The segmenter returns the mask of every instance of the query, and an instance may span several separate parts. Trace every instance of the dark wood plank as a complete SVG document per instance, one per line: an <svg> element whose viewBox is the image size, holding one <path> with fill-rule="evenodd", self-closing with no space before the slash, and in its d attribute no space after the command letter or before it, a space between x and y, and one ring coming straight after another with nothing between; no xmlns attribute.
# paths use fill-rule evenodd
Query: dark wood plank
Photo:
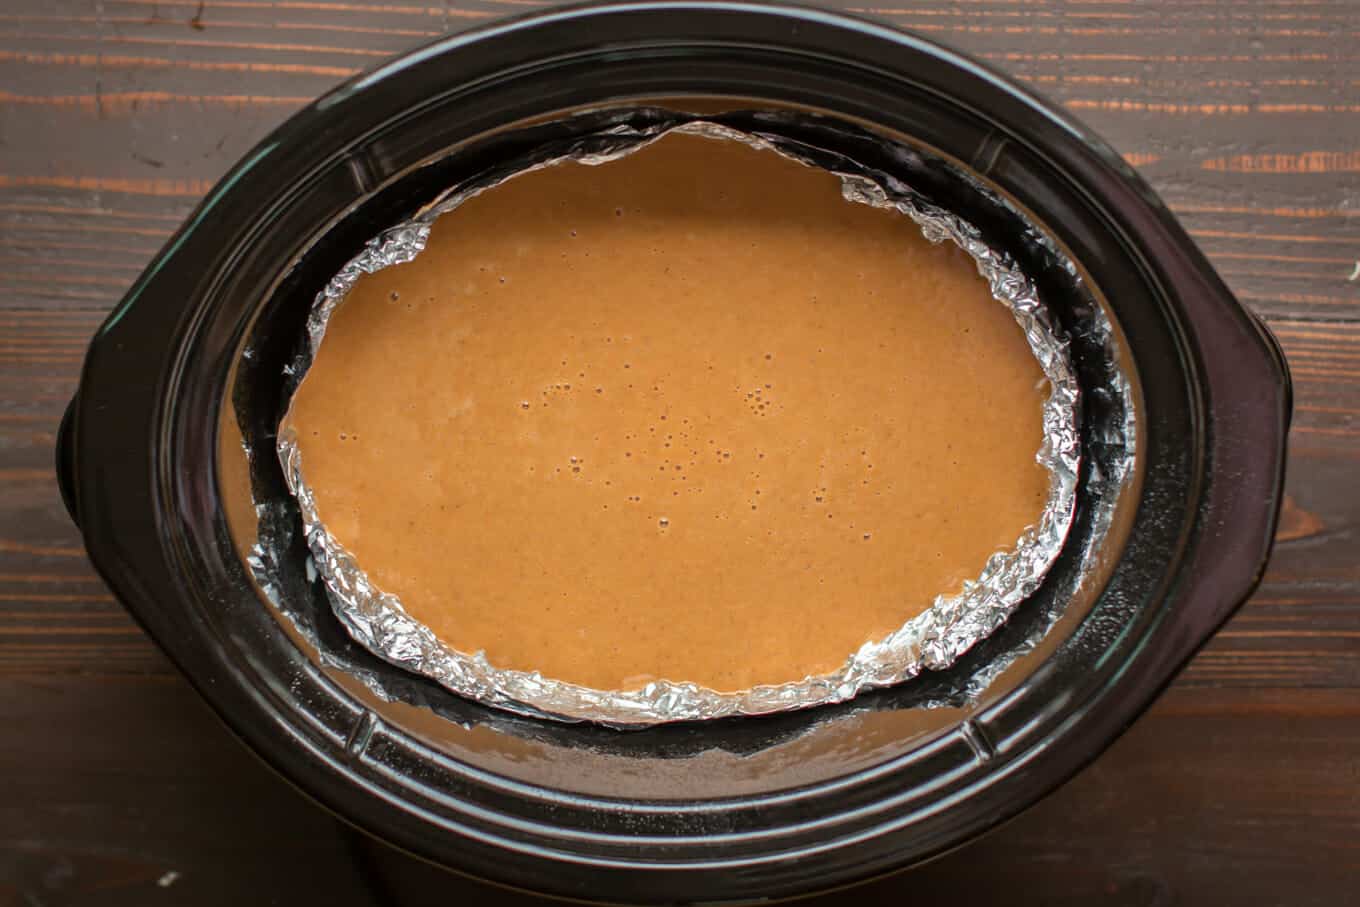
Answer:
<svg viewBox="0 0 1360 907"><path fill-rule="evenodd" d="M1164 903L1229 898L1238 903L1338 903L1355 871L1360 743L1351 696L1360 682L1360 484L1360 108L1360 27L1345 0L1213 2L964 0L851 8L969 51L1057 101L1103 134L1159 191L1239 296L1272 323L1292 362L1297 396L1286 510L1273 563L1258 594L1192 664L1156 710L1072 786L996 836L909 877L862 893L868 904L967 892L969 901ZM61 506L50 467L54 428L76 382L85 340L177 225L229 166L302 103L393 53L443 33L540 6L525 0L14 0L0 8L0 719L9 732L0 757L0 903L140 904L162 894L192 905L305 898L295 865L321 865L351 888L317 891L339 906L377 902L349 872L346 846L326 819L275 783L222 734L94 576ZM182 872L168 892L154 886L170 870Z"/></svg>
<svg viewBox="0 0 1360 907"><path fill-rule="evenodd" d="M0 718L6 729L6 745L0 748L0 905L143 905L155 897L177 904L322 903L343 907L370 903L363 880L352 871L336 821L279 780L226 733L187 685L175 677L121 678L86 674L55 680L50 675L0 678Z"/></svg>

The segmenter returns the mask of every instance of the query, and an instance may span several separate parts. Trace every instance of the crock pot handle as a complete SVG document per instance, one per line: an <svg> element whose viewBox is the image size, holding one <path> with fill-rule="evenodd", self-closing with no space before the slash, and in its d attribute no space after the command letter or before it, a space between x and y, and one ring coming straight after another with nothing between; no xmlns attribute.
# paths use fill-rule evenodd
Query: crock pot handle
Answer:
<svg viewBox="0 0 1360 907"><path fill-rule="evenodd" d="M79 527L77 492L75 485L75 452L73 439L75 414L78 401L78 394L70 400L64 412L56 435L55 454L55 467L58 484L64 506L73 522Z"/></svg>
<svg viewBox="0 0 1360 907"><path fill-rule="evenodd" d="M1281 366L1283 374L1283 380L1289 387L1289 395L1291 399L1288 415L1292 417L1292 380L1288 368L1288 360L1285 354L1283 347L1266 320L1260 315L1248 309L1247 311L1259 330L1262 337L1273 352L1275 358Z"/></svg>

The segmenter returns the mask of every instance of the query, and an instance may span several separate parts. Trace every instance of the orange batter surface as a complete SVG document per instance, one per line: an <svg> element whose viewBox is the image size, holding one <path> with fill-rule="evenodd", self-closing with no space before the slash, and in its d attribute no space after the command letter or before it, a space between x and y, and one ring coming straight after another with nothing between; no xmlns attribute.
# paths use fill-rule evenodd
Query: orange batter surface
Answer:
<svg viewBox="0 0 1360 907"><path fill-rule="evenodd" d="M1010 311L992 298L969 257L950 244L930 245L906 217L843 201L836 177L733 142L674 134L625 159L599 166L566 164L527 174L469 201L434 225L426 251L414 261L364 277L338 309L287 419L299 436L304 479L315 491L320 518L380 587L399 596L410 613L461 652L485 651L491 663L599 688L632 689L659 677L730 691L833 671L864 642L883 637L980 572L991 553L1010 548L1042 511L1049 475L1034 462L1041 439L1042 373Z"/></svg>

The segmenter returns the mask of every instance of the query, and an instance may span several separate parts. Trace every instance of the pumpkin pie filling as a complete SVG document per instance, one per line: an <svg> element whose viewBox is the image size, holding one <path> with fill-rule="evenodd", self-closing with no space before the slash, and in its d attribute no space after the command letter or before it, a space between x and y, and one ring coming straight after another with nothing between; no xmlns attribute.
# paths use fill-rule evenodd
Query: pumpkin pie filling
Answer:
<svg viewBox="0 0 1360 907"><path fill-rule="evenodd" d="M970 257L952 244L931 243L901 214L844 201L837 176L731 141L672 134L624 158L597 166L569 162L526 173L468 200L433 224L425 250L413 260L362 277L336 310L287 416L319 517L376 584L455 650L484 653L491 664L601 689L635 689L661 677L730 692L832 672L866 641L881 639L980 573L991 554L1009 549L1044 510L1051 476L1034 458L1042 441L1043 373L1010 309L993 298Z"/></svg>

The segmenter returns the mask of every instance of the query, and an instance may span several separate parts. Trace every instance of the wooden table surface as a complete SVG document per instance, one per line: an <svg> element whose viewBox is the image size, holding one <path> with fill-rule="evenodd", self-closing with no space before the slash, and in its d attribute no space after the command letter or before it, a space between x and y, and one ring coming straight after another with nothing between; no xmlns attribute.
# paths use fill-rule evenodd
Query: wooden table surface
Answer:
<svg viewBox="0 0 1360 907"><path fill-rule="evenodd" d="M1306 2L939 0L917 8L859 10L969 51L1055 99L1111 140L1166 199L1244 303L1268 319L1290 357L1297 392L1286 506L1271 567L1259 591L1137 726L1076 780L1010 825L926 868L817 904L1006 903L1337 905L1360 900L1360 286L1360 17L1346 0ZM536 6L532 0L40 0L5 0L0 11L0 905L327 903L336 907L392 903L357 862L341 825L271 775L227 734L98 581L59 500L51 465L54 431L93 329L214 180L292 110L351 75L442 33ZM469 900L466 886L425 879L456 903Z"/></svg>

